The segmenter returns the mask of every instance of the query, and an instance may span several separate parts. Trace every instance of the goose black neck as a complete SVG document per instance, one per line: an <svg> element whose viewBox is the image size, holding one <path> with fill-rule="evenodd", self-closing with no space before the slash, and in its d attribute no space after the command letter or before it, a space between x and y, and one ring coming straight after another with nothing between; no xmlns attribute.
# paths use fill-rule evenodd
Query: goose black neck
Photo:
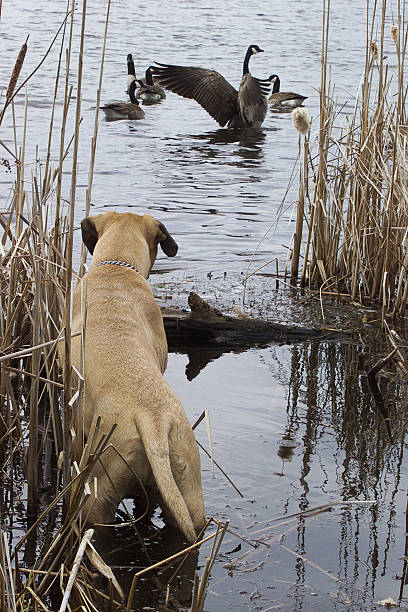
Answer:
<svg viewBox="0 0 408 612"><path fill-rule="evenodd" d="M128 69L128 75L131 75L136 76L135 72L135 68L134 64L133 59L128 59L127 63Z"/></svg>
<svg viewBox="0 0 408 612"><path fill-rule="evenodd" d="M280 80L276 75L273 88L273 92L271 93L276 93L280 91Z"/></svg>
<svg viewBox="0 0 408 612"><path fill-rule="evenodd" d="M152 74L150 68L150 66L146 71L145 76L146 80L146 84L150 86L154 84L153 81Z"/></svg>
<svg viewBox="0 0 408 612"><path fill-rule="evenodd" d="M243 66L243 76L249 73L249 60L253 53L251 45L247 50L244 61Z"/></svg>
<svg viewBox="0 0 408 612"><path fill-rule="evenodd" d="M135 93L137 85L136 80L134 80L130 85L129 89L129 93L130 101L134 104L138 105L139 104L137 99L136 98Z"/></svg>

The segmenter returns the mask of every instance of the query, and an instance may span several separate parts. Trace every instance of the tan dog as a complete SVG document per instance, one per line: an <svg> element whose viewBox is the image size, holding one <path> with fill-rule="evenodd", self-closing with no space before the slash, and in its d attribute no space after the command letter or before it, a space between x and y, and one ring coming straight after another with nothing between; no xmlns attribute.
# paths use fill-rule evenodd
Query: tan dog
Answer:
<svg viewBox="0 0 408 612"><path fill-rule="evenodd" d="M99 463L92 474L98 478L97 495L92 494L85 507L90 524L111 522L122 499L141 493L139 479L159 503L172 522L176 524L191 542L196 538L196 532L206 523L202 491L199 454L194 434L181 404L162 376L167 364L167 344L161 312L146 281L155 260L159 243L166 256L175 256L177 245L164 226L149 215L108 212L85 219L81 223L83 241L93 256L90 270L74 290L72 332L82 328L81 300L86 295L86 327L84 357L84 429L87 436L94 418L101 416L101 432L106 433L116 424L111 442L120 452L131 468L111 448L102 456L103 468ZM78 337L72 340L72 362L78 369L80 360L80 342ZM137 271L122 264L133 266Z"/></svg>

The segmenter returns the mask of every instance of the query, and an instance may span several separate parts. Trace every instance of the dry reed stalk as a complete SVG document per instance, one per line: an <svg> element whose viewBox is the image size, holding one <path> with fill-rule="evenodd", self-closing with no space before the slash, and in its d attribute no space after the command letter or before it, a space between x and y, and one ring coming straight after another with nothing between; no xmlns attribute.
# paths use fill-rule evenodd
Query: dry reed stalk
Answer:
<svg viewBox="0 0 408 612"><path fill-rule="evenodd" d="M9 544L7 534L3 533L0 538L0 572L2 588L1 599L2 597L2 607L4 603L4 610L9 610L14 612L16 609L16 601L14 583L11 568L9 553ZM5 603L7 600L7 608Z"/></svg>
<svg viewBox="0 0 408 612"><path fill-rule="evenodd" d="M99 82L97 91L94 124L94 133L92 139L90 165L88 177L88 184L86 192L86 200L85 217L89 216L90 209L94 170L99 120L100 99L101 95L106 45L109 20L110 10L110 0L108 0L106 14L104 36L102 53L100 65ZM84 243L81 248L81 254L79 270L80 277L85 271L85 264L87 256L87 250Z"/></svg>
<svg viewBox="0 0 408 612"><path fill-rule="evenodd" d="M398 17L398 96L392 94L390 68L385 62L384 53L385 24L387 20L386 3L382 2L379 16L374 12L370 22L367 10L366 45L366 61L353 113L347 116L341 127L337 126L337 109L328 74L327 57L330 5L327 0L323 14L322 67L320 98L320 126L317 143L310 143L307 168L308 180L300 179L299 202L304 202L304 189L310 190L312 205L305 213L307 229L303 254L304 260L300 284L324 287L329 280L339 293L348 294L354 299L377 301L383 313L404 314L408 297L407 253L408 201L407 187L408 167L406 134L398 126L406 124L404 67L408 28L400 13ZM374 62L371 43L378 19L380 23L377 47L378 54ZM299 247L295 239L292 271L296 271ZM317 167L313 160L317 149ZM373 82L378 82L377 90L373 89Z"/></svg>
<svg viewBox="0 0 408 612"><path fill-rule="evenodd" d="M299 131L299 197L297 209L296 229L293 238L293 249L291 267L291 276L293 280L298 277L299 261L303 229L305 198L307 190L307 166L309 139L306 136L310 129L310 120L306 110L299 108L292 112L292 118L294 126ZM305 135L303 146L301 148L301 135Z"/></svg>
<svg viewBox="0 0 408 612"><path fill-rule="evenodd" d="M64 23L57 68L56 78L55 79L52 112L49 127L49 131L47 152L44 173L42 198L43 203L50 192L51 182L51 176L49 176L49 167L51 154L51 150L53 131L55 111L55 107L57 99L61 68L65 39L66 25L66 20ZM69 15L69 0L67 0L66 14Z"/></svg>
<svg viewBox="0 0 408 612"><path fill-rule="evenodd" d="M322 31L321 58L320 108L320 125L318 146L320 163L319 163L312 207L313 222L311 226L312 233L311 238L312 254L310 279L312 283L316 282L319 278L318 267L317 262L321 260L324 246L324 239L326 227L326 216L322 206L326 198L327 182L327 160L325 153L328 147L328 138L327 123L329 114L330 106L328 106L328 85L327 64L328 40L330 17L330 0L324 3Z"/></svg>
<svg viewBox="0 0 408 612"><path fill-rule="evenodd" d="M191 607L189 612L202 612L207 588L211 572L219 551L222 542L229 524L228 520L225 524L217 523L217 530L210 555L206 560L201 579L198 585L194 587L194 595Z"/></svg>
<svg viewBox="0 0 408 612"><path fill-rule="evenodd" d="M65 612L67 607L71 592L73 586L86 548L90 543L90 541L94 533L94 529L88 529L85 533L82 539L76 555L74 561L70 576L65 590L63 599L60 607L58 612Z"/></svg>
<svg viewBox="0 0 408 612"><path fill-rule="evenodd" d="M39 375L40 367L39 352L38 349L33 351L31 362L31 370L34 378L31 382L30 413L30 425L28 455L28 468L27 472L28 486L28 506L30 509L30 513L32 513L38 501L38 415ZM39 262L34 262L33 273L34 271L34 281L37 287L34 297L33 310L33 325L32 340L34 345L39 344L41 323L40 322L40 294L41 280Z"/></svg>
<svg viewBox="0 0 408 612"><path fill-rule="evenodd" d="M68 232L66 241L65 262L65 287L66 291L65 298L65 311L64 326L65 330L64 357L64 414L63 449L65 457L71 457L71 447L72 443L71 430L71 420L72 416L71 409L69 402L71 398L71 344L68 340L71 334L71 300L73 236L77 177L77 171L79 140L80 115L81 111L83 55L85 35L86 11L87 1L83 0L82 9L81 32L78 60L77 89L76 99L75 132L72 162L71 179L70 199L68 219ZM68 484L70 477L70 467L68 462L64 462L63 478L64 484ZM73 0L72 7L72 14L73 14L75 6ZM72 31L71 29L70 43L72 39Z"/></svg>

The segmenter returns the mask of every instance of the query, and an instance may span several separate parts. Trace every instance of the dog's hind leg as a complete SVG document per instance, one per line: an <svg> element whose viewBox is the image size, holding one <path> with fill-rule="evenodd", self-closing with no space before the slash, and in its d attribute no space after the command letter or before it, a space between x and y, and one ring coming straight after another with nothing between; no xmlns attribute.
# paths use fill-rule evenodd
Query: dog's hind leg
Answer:
<svg viewBox="0 0 408 612"><path fill-rule="evenodd" d="M108 524L114 521L116 511L120 502L126 497L126 493L130 487L129 483L134 479L124 463L122 458L111 448L101 457L93 470L91 475L90 486L91 492L83 508L83 516L87 523L92 524Z"/></svg>
<svg viewBox="0 0 408 612"><path fill-rule="evenodd" d="M170 440L170 455L172 472L176 483L186 504L195 529L197 533L205 525L206 519L203 497L201 479L201 472L199 452L193 431L190 429L189 433L184 435L182 441L182 448L177 444L178 448L173 448L172 440Z"/></svg>
<svg viewBox="0 0 408 612"><path fill-rule="evenodd" d="M171 515L179 528L184 534L189 542L194 542L196 538L196 531L186 503L176 483L171 469L169 451L168 438L166 432L162 432L153 445L149 439L149 431L145 432L143 426L139 426L139 432L141 436L149 463L151 467L156 485L167 510Z"/></svg>

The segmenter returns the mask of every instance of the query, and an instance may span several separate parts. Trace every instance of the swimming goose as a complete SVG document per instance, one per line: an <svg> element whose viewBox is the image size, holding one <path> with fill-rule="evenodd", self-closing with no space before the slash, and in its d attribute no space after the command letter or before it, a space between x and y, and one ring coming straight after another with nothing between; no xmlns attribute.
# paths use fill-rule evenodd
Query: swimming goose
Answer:
<svg viewBox="0 0 408 612"><path fill-rule="evenodd" d="M158 82L166 88L184 97L195 99L220 125L234 128L249 127L260 127L266 115L267 109L267 102L265 96L268 91L268 82L254 77L249 73L249 61L252 55L264 51L256 45L250 45L247 50L243 65L243 75L238 92L219 72L198 67L187 67L157 63L158 67L154 66L154 76Z"/></svg>
<svg viewBox="0 0 408 612"><path fill-rule="evenodd" d="M293 108L295 108L302 105L304 101L308 97L292 92L280 92L280 78L275 74L269 77L268 81L274 84L272 93L268 100L268 103L273 106L283 106Z"/></svg>
<svg viewBox="0 0 408 612"><path fill-rule="evenodd" d="M136 96L138 99L142 99L144 102L153 103L166 98L165 90L158 84L154 84L152 76L153 72L153 68L151 65L146 71L145 75L145 79L146 83L140 81L138 82L142 84Z"/></svg>
<svg viewBox="0 0 408 612"><path fill-rule="evenodd" d="M129 91L130 103L116 102L106 105L100 108L105 112L105 115L108 120L119 119L128 119L135 120L144 118L145 114L142 108L140 107L135 95L137 84L136 80L133 80L130 84Z"/></svg>
<svg viewBox="0 0 408 612"><path fill-rule="evenodd" d="M136 80L135 68L133 59L132 54L128 54L127 57L127 66L128 70L127 85L126 93L128 94L129 92L130 84L135 80Z"/></svg>
<svg viewBox="0 0 408 612"><path fill-rule="evenodd" d="M144 87L146 83L145 84L145 80L137 79L136 80L135 68L133 59L132 54L128 54L127 59L128 72L126 93L129 94L129 91L130 85L133 81L137 81L136 82L139 87Z"/></svg>

